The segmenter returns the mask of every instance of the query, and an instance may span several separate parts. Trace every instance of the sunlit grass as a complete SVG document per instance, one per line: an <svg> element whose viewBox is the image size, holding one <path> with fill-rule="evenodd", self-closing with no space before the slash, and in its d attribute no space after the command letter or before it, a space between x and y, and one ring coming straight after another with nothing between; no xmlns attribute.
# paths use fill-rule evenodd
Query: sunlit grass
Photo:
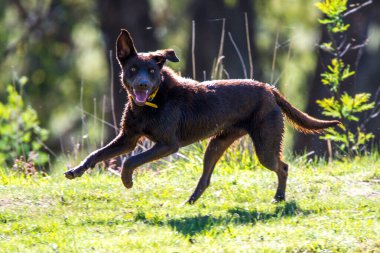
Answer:
<svg viewBox="0 0 380 253"><path fill-rule="evenodd" d="M120 179L110 173L95 170L79 179L70 181L63 177L64 166L59 166L51 176L41 176L23 177L3 168L0 172L0 248L2 252L256 252L375 252L380 250L380 208L380 161L378 153L353 160L336 161L329 165L323 160L310 160L306 157L296 157L288 161L291 165L288 187L288 202L280 204L271 204L276 185L276 177L274 173L259 166L255 159L249 156L246 150L237 146L221 160L214 173L211 186L194 206L182 205L192 192L201 173L203 144L196 144L168 160L146 165L135 174L134 188L127 190L123 188Z"/></svg>

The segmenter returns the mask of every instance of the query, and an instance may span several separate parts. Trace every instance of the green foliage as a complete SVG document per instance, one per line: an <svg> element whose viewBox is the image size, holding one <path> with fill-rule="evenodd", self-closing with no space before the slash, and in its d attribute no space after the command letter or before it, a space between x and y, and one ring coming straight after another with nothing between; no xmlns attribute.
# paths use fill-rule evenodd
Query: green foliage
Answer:
<svg viewBox="0 0 380 253"><path fill-rule="evenodd" d="M80 120L80 113L73 112L79 100L79 88L82 82L85 86L83 97L83 107L88 110L87 108L93 108L93 97L102 98L108 86L108 79L107 50L102 39L99 23L99 12L95 11L98 1L83 1L61 0L57 1L45 0L31 1L0 1L0 91L2 99L9 80L13 78L12 73L28 76L28 84L24 89L28 96L28 100L38 112L39 120L46 125L53 126L49 130L50 137L54 139L53 143L59 143L59 136L73 125ZM59 147L50 147L54 150ZM115 86L120 84L115 82Z"/></svg>
<svg viewBox="0 0 380 253"><path fill-rule="evenodd" d="M345 92L338 101L333 97L329 98L325 98L321 100L317 100L317 102L324 110L322 113L327 116L339 119L346 119L352 121L359 122L359 117L355 114L372 109L376 104L373 102L369 102L371 94L367 93L360 93L355 95L355 97L352 97Z"/></svg>
<svg viewBox="0 0 380 253"><path fill-rule="evenodd" d="M32 162L36 165L45 165L48 161L48 156L42 149L42 143L48 138L48 131L40 127L40 124L36 112L32 107L25 105L22 97L16 90L13 85L7 85L7 92L8 94L6 103L0 102L0 166L5 163L9 165L13 164L15 160L23 157L22 160ZM26 78L21 84L25 84Z"/></svg>
<svg viewBox="0 0 380 253"><path fill-rule="evenodd" d="M64 180L62 166L51 176L19 177L14 172L0 168L0 247L3 252L288 252L379 252L380 201L379 197L380 161L379 155L363 156L354 160L344 159L328 165L326 161L311 161L306 157L295 157L290 163L292 172L288 182L288 202L274 205L270 201L275 191L277 177L272 171L256 167L243 166L244 154L238 157L232 149L227 156L226 163L221 161L217 164L210 186L195 205L182 205L194 188L201 173L201 161L205 145L196 144L193 149L181 150L181 156L166 164L158 162L136 171L134 188L126 190L122 185L119 178L110 173L90 172L75 180ZM153 167L157 170L147 169Z"/></svg>
<svg viewBox="0 0 380 253"><path fill-rule="evenodd" d="M333 58L330 65L328 66L328 70L321 74L322 78L322 84L330 86L330 91L337 93L340 85L343 81L351 76L355 75L355 71L351 71L350 69L350 65L345 65L342 59ZM331 44L330 42L330 46L331 48Z"/></svg>
<svg viewBox="0 0 380 253"><path fill-rule="evenodd" d="M342 152L346 151L347 147L350 146L352 151L356 154L360 153L360 148L364 145L369 141L375 137L372 133L366 133L364 132L358 127L355 134L350 131L347 131L347 130L343 125L341 126L340 126L342 131L338 131L334 129L331 128L327 130L325 135L320 138L327 140L330 140L337 143L340 143L339 148ZM347 132L347 136L345 133Z"/></svg>
<svg viewBox="0 0 380 253"><path fill-rule="evenodd" d="M326 0L322 2L319 2L315 4L318 9L327 16L326 18L322 19L319 20L320 24L327 25L328 30L334 33L340 33L345 31L349 28L350 24L344 24L344 22L342 16L347 9L347 0Z"/></svg>
<svg viewBox="0 0 380 253"><path fill-rule="evenodd" d="M351 96L346 92L342 92L342 85L345 80L355 75L355 71L351 70L350 65L346 64L341 57L348 51L342 51L350 47L342 40L342 36L337 36L333 34L346 32L350 25L344 23L343 17L347 7L347 0L326 0L315 4L327 17L327 18L318 21L323 25L325 25L332 41L324 42L319 47L324 51L332 55L331 63L327 67L326 71L321 74L321 80L323 84L329 87L332 97L328 98L324 98L315 102L323 109L323 114L340 120L344 125L337 129L329 129L324 136L320 138L332 141L339 144L340 150L351 155L360 153L360 150L375 136L371 133L366 133L360 126L352 127L353 123L359 124L359 114L374 108L375 103L370 101L371 94L367 93L362 93ZM356 132L352 132L351 129L355 129Z"/></svg>

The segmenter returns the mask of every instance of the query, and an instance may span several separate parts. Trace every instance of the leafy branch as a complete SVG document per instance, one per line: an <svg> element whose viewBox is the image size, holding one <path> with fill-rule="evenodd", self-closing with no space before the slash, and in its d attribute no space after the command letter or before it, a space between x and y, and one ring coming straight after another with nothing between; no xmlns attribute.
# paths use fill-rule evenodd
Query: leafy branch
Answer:
<svg viewBox="0 0 380 253"><path fill-rule="evenodd" d="M329 41L323 42L319 45L320 49L330 56L330 63L325 71L321 75L321 80L322 84L328 86L332 96L329 98L324 98L315 102L323 109L324 115L339 119L344 124L338 129L328 129L322 139L329 140L338 144L341 151L348 154L350 156L359 154L366 146L365 145L375 136L371 133L365 133L365 124L372 118L380 113L376 102L370 102L371 94L367 93L360 93L353 96L349 95L344 89L343 85L344 81L354 76L357 72L352 69L350 65L345 62L343 58L346 53L352 50L357 50L362 48L367 44L367 40L363 43L355 45L347 41L346 31L350 28L350 24L346 24L344 18L349 15L372 3L372 0L368 1L349 10L347 7L347 0L325 0L320 2L316 3L316 7L324 14L324 18L319 19L319 23L326 27ZM359 125L360 118L359 114L372 110L371 114Z"/></svg>

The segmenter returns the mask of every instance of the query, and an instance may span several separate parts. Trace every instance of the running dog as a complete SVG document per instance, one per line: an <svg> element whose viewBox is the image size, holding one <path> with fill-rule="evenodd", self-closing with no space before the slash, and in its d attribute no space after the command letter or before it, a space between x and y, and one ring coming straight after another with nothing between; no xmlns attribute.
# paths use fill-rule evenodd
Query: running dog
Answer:
<svg viewBox="0 0 380 253"><path fill-rule="evenodd" d="M76 167L64 173L69 180L82 176L87 169L94 167L97 163L132 151L141 137L146 137L156 144L150 149L144 152L128 158L124 164L121 174L122 182L126 188L131 188L133 184L132 177L133 171L141 165L164 157L177 152L179 148L203 139L210 138L204 157L203 173L193 194L187 202L193 204L203 193L209 185L212 173L217 162L225 151L234 141L247 134L253 141L257 156L262 165L276 173L278 178L278 186L274 198L276 202L285 201L285 193L288 174L288 166L282 159L282 142L284 130L284 115L298 131L308 134L322 133L324 129L338 125L341 122L334 120L329 121L317 119L302 112L290 104L273 86L249 79L218 80L202 82L180 77L171 69L164 65L166 61L177 62L179 61L173 49L167 49L144 53L138 53L129 32L123 29L117 39L116 45L117 59L121 68L121 84L129 96L122 117L119 133L115 139L105 146L93 152Z"/></svg>

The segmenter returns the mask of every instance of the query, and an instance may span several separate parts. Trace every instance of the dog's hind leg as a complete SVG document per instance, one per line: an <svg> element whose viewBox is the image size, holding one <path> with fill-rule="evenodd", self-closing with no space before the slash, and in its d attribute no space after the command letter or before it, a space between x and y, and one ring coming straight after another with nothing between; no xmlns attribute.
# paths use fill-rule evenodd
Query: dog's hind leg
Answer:
<svg viewBox="0 0 380 253"><path fill-rule="evenodd" d="M236 131L232 131L218 135L212 138L211 139L206 149L204 160L203 171L202 175L199 180L198 184L194 192L187 202L190 204L194 204L196 200L200 197L209 185L212 173L217 162L223 154L228 147L237 139L247 133L240 130Z"/></svg>
<svg viewBox="0 0 380 253"><path fill-rule="evenodd" d="M278 185L276 193L273 201L276 202L285 201L285 195L288 172L288 165L281 160L282 146L282 141L284 129L284 120L282 115L279 110L275 109L267 115L261 122L248 132L252 138L254 143L257 156L261 164L272 171L276 172L278 179Z"/></svg>

